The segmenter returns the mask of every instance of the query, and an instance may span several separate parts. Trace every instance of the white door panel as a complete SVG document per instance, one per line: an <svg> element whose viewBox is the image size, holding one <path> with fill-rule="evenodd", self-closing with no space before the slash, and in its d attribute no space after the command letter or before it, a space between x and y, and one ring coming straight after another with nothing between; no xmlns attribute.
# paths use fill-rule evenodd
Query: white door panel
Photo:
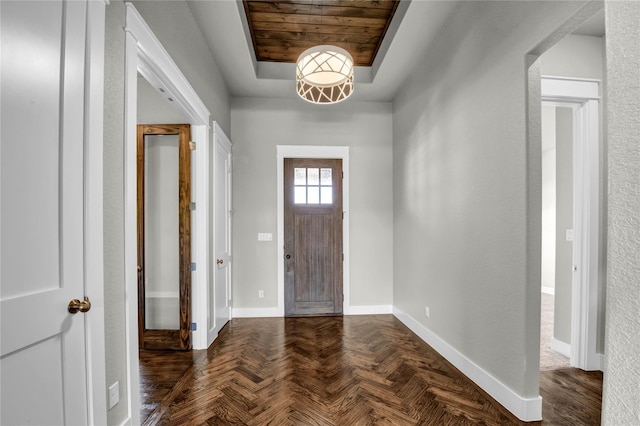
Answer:
<svg viewBox="0 0 640 426"><path fill-rule="evenodd" d="M214 261L215 265L213 269L213 286L210 290L209 309L214 311L209 313L208 336L209 343L213 341L221 329L231 318L231 192L231 143L216 122L214 126L213 178L213 217Z"/></svg>
<svg viewBox="0 0 640 426"><path fill-rule="evenodd" d="M34 2L2 1L0 5L2 52L1 79L1 215L0 287L1 313L1 356L0 360L2 424L87 424L88 417L87 384L85 350L85 320L82 314L70 315L66 307L71 299L82 299L84 295L84 196L85 48L87 3L79 1L58 1Z"/></svg>

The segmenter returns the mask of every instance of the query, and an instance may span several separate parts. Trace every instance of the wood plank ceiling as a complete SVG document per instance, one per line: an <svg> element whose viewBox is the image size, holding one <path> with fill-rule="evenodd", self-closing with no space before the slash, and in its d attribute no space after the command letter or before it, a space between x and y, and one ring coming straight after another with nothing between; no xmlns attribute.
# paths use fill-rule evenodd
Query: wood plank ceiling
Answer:
<svg viewBox="0 0 640 426"><path fill-rule="evenodd" d="M371 66L373 62L399 2L398 0L243 0L256 57L258 61L295 63L303 51L314 46L328 44L344 48L352 55L356 66Z"/></svg>

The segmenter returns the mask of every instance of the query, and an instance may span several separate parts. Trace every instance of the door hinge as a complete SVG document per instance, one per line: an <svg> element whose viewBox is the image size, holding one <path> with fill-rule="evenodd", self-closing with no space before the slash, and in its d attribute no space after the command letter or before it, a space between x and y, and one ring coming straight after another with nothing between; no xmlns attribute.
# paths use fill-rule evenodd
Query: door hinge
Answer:
<svg viewBox="0 0 640 426"><path fill-rule="evenodd" d="M196 150L196 142L192 141L189 142L190 150Z"/></svg>
<svg viewBox="0 0 640 426"><path fill-rule="evenodd" d="M196 322L192 322L190 325L190 330L192 331L196 331L197 329L197 324Z"/></svg>
<svg viewBox="0 0 640 426"><path fill-rule="evenodd" d="M197 263L193 262L189 264L190 271L196 271L196 264Z"/></svg>
<svg viewBox="0 0 640 426"><path fill-rule="evenodd" d="M344 254L342 254L342 261L344 261Z"/></svg>
<svg viewBox="0 0 640 426"><path fill-rule="evenodd" d="M192 211L196 210L196 202L190 202L189 205L189 210Z"/></svg>
<svg viewBox="0 0 640 426"><path fill-rule="evenodd" d="M344 212L342 212L342 219L344 219Z"/></svg>
<svg viewBox="0 0 640 426"><path fill-rule="evenodd" d="M344 178L344 172L341 172L341 176L343 180Z"/></svg>

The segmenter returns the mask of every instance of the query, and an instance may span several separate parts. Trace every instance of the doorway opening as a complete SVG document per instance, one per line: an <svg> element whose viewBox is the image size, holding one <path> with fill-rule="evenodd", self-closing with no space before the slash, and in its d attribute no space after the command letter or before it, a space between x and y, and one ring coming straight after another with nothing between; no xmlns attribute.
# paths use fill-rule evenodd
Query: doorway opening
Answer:
<svg viewBox="0 0 640 426"><path fill-rule="evenodd" d="M190 272L192 283L191 306L191 323L196 323L195 330L190 330L192 349L203 349L207 348L207 295L209 248L208 240L209 236L208 220L209 214L209 169L210 112L132 4L126 3L125 53L125 121L124 180L125 193L124 202L124 236L125 320L127 335L127 389L129 423L141 424L139 344L138 340L137 207L137 140L136 127L139 122L151 122L144 119L138 120L139 104L138 92L143 86L140 80L148 82L153 93L163 98L165 113L169 108L173 117L177 113L182 115L182 119L155 118L162 123L189 123L191 131L191 139L197 148L192 155L192 196L190 201L196 203L197 209L190 212L192 229L191 248L191 263L195 263Z"/></svg>
<svg viewBox="0 0 640 426"><path fill-rule="evenodd" d="M602 370L602 355L598 353L598 314L600 239L600 162L599 109L599 80L543 77L541 81L543 140L542 161L543 177L543 213L550 204L556 221L546 227L550 215L543 214L543 236L542 269L543 285L553 267L554 318L553 335L550 350L568 357L570 365L585 370ZM551 192L551 186L555 186L555 204L546 193L545 187ZM555 228L553 242L548 242L546 229ZM545 243L554 244L554 249L545 250ZM556 138L551 142L545 142L544 132L551 139ZM555 168L555 176L550 172L545 179L545 172ZM546 147L553 144L555 149Z"/></svg>
<svg viewBox="0 0 640 426"><path fill-rule="evenodd" d="M601 3L590 3L585 5L533 49L527 57L528 94L528 154L529 248L528 263L532 266L528 292L532 313L530 324L532 332L537 328L541 338L543 287L551 287L543 279L543 256L551 257L555 263L557 253L543 252L542 238L543 175L542 118L543 102L554 107L551 114L557 119L557 114L570 116L573 143L571 147L572 211L570 224L556 223L551 236L557 243L571 247L569 308L553 319L558 321L568 314L570 345L563 348L569 356L571 369L539 371L539 390L549 402L549 383L564 382L563 389L576 397L576 405L591 403L575 392L580 380L592 380L593 375L581 370L601 370L603 365L604 296L604 264L606 257L606 209L604 205L606 201L606 144L599 128L603 110L599 106L604 57L604 12ZM532 350L541 351L542 338L528 340ZM568 382L558 378L563 374L573 374ZM558 405L558 410L568 410L566 404ZM559 289L553 288L554 296L558 297ZM596 378L592 385L598 387Z"/></svg>

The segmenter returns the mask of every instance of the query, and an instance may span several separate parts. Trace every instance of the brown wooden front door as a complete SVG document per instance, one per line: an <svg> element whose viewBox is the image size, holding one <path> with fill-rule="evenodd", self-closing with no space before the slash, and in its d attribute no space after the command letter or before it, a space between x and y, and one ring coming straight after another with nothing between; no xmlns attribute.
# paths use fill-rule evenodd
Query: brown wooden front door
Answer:
<svg viewBox="0 0 640 426"><path fill-rule="evenodd" d="M191 349L191 305L190 202L191 198L190 181L190 126L186 124L162 125L137 125L137 211L138 233L138 294L139 348L185 350Z"/></svg>
<svg viewBox="0 0 640 426"><path fill-rule="evenodd" d="M342 200L342 159L294 159L286 158L284 162L284 220L285 245L284 250L285 280L285 316L335 314L343 314L343 246L342 235L343 223Z"/></svg>

